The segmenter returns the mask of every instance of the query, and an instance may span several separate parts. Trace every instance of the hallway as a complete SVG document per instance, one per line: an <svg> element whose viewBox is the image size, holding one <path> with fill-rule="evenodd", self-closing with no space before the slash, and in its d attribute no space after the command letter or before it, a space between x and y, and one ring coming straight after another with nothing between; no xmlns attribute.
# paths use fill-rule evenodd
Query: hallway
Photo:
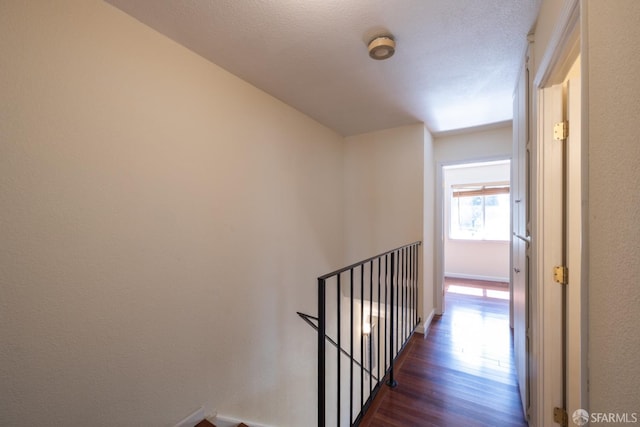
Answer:
<svg viewBox="0 0 640 427"><path fill-rule="evenodd" d="M360 426L375 427L396 426L526 426L519 398L513 361L513 348L509 320L508 286L494 283L447 279L446 311L443 316L434 318L430 331L426 338L419 334L414 335L396 365L396 379L399 385L396 389L382 388Z"/></svg>

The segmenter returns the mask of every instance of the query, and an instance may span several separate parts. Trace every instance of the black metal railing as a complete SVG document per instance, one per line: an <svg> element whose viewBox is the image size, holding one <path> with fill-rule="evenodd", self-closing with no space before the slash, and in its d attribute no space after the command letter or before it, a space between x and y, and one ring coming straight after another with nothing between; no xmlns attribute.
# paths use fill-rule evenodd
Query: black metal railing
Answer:
<svg viewBox="0 0 640 427"><path fill-rule="evenodd" d="M358 426L367 409L384 383L391 387L397 386L394 376L394 362L420 321L418 310L419 247L422 242L416 242L386 252L322 276L318 278L318 317L297 313L318 332L318 426Z"/></svg>

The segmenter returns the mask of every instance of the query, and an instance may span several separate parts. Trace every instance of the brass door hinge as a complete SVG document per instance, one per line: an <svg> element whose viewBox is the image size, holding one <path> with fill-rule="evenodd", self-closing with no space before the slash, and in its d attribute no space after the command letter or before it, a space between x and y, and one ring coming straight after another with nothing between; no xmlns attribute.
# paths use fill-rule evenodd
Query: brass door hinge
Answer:
<svg viewBox="0 0 640 427"><path fill-rule="evenodd" d="M568 136L568 122L564 121L562 122L556 123L553 130L554 134L553 136L555 141L560 141L565 140Z"/></svg>
<svg viewBox="0 0 640 427"><path fill-rule="evenodd" d="M564 284L564 285L568 284L568 268L564 266L557 266L553 268L554 281L560 284Z"/></svg>
<svg viewBox="0 0 640 427"><path fill-rule="evenodd" d="M554 416L554 422L559 424L563 427L567 427L568 425L568 415L565 409L556 407L554 407L553 418Z"/></svg>

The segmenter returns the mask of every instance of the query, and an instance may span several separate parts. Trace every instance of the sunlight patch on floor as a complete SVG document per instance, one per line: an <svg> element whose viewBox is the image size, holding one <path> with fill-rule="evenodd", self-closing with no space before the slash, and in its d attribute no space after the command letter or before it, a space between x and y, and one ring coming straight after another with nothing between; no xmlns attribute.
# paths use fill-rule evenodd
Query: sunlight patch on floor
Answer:
<svg viewBox="0 0 640 427"><path fill-rule="evenodd" d="M486 296L490 298L494 298L506 300L509 300L509 292L507 291L490 290L486 290Z"/></svg>
<svg viewBox="0 0 640 427"><path fill-rule="evenodd" d="M478 296L483 296L484 292L483 294L484 289L480 288L469 287L457 285L449 285L447 291L449 292L459 294Z"/></svg>
<svg viewBox="0 0 640 427"><path fill-rule="evenodd" d="M494 290L475 287L470 287L459 285L451 285L447 287L447 292L459 294L484 297L500 299L507 300L509 299L509 291Z"/></svg>

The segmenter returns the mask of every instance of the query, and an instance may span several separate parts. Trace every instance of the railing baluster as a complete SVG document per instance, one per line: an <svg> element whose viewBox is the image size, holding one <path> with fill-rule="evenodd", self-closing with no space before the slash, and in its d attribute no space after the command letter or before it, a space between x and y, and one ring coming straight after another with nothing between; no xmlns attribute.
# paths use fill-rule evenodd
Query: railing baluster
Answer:
<svg viewBox="0 0 640 427"><path fill-rule="evenodd" d="M408 337L413 329L412 314L412 297L413 299L412 290L412 249L410 246L407 250L407 271L406 275L407 291L407 302L406 300L407 308L407 316L406 320L407 324L407 335Z"/></svg>
<svg viewBox="0 0 640 427"><path fill-rule="evenodd" d="M360 378L360 403L362 407L364 404L364 367L363 369L364 361L364 336L363 332L364 328L364 276L364 264L361 264L360 267L360 293L361 297L360 312L360 357L361 361Z"/></svg>
<svg viewBox="0 0 640 427"><path fill-rule="evenodd" d="M368 350L369 362L368 366L369 372L369 394L370 396L373 384L372 371L373 373L372 358L372 346L373 324L372 320L373 316L373 259L370 263L370 278L369 301L369 327L368 342L369 352Z"/></svg>
<svg viewBox="0 0 640 427"><path fill-rule="evenodd" d="M400 283L399 285L400 277L400 256L401 250L397 250L396 264L397 262L395 273L395 303L394 307L396 311L395 318L395 350L392 356L395 358L399 351L400 346L399 341L400 332L399 334L400 314L400 310L398 309L400 298Z"/></svg>
<svg viewBox="0 0 640 427"><path fill-rule="evenodd" d="M415 313L416 313L414 309L416 296L416 289L415 287L416 281L414 273L415 273L415 246L411 246L411 269L410 267L411 272L411 300L409 304L411 304L411 318L412 328L416 323L415 317Z"/></svg>
<svg viewBox="0 0 640 427"><path fill-rule="evenodd" d="M404 254L403 258L403 296L403 337L402 341L404 341L408 335L408 307L407 303L408 291L408 257L409 247L403 250Z"/></svg>
<svg viewBox="0 0 640 427"><path fill-rule="evenodd" d="M325 401L326 397L325 390L325 380L326 376L325 371L325 346L326 324L326 318L325 283L325 279L318 279L318 427L325 427Z"/></svg>
<svg viewBox="0 0 640 427"><path fill-rule="evenodd" d="M390 289L390 315L391 320L390 327L390 333L389 364L389 378L387 382L387 385L393 388L397 386L397 383L394 378L394 357L395 359L394 350L394 315L395 311L394 302L394 280L395 258L395 252L390 253L390 270L391 274Z"/></svg>
<svg viewBox="0 0 640 427"><path fill-rule="evenodd" d="M405 319L404 319L406 311L405 310L405 292L406 288L405 283L405 270L406 252L404 248L401 251L400 281L401 291L401 297L400 301L401 309L401 313L400 326L401 334L399 338L401 343L404 341L405 333ZM400 348L400 343L398 348Z"/></svg>
<svg viewBox="0 0 640 427"><path fill-rule="evenodd" d="M417 283L418 279L417 274L417 269L416 271L418 259L417 254L417 246L414 246L413 249L412 279L412 287L413 297L412 301L413 317L413 324L416 325L417 323L417 306L418 296Z"/></svg>
<svg viewBox="0 0 640 427"><path fill-rule="evenodd" d="M384 349L383 353L384 357L384 366L386 371L388 364L387 356L388 356L387 342L389 341L388 336L389 309L388 302L389 275L389 259L388 255L385 255L385 290L384 294L385 310L384 336Z"/></svg>
<svg viewBox="0 0 640 427"><path fill-rule="evenodd" d="M399 353L401 345L403 335L402 331L403 325L402 318L403 312L402 308L403 296L403 278L402 274L403 256L403 249L398 251L397 268L397 298L396 302L397 312L396 335L396 349L394 353L394 358Z"/></svg>
<svg viewBox="0 0 640 427"><path fill-rule="evenodd" d="M411 313L409 313L409 307L411 295L409 292L409 284L410 286L409 277L409 257L411 252L411 248L407 248L406 250L404 262L404 340L409 336L409 331L411 327L410 322Z"/></svg>
<svg viewBox="0 0 640 427"><path fill-rule="evenodd" d="M411 292L410 270L411 252L411 248L407 248L407 251L405 264L406 268L405 275L405 286L406 290L405 303L405 339L409 336L413 326L411 323L411 313L410 309L411 303Z"/></svg>
<svg viewBox="0 0 640 427"><path fill-rule="evenodd" d="M353 267L350 271L350 352L349 350L350 357L353 358L353 353L354 327L353 323L354 311L354 278ZM349 422L350 424L353 416L353 361L351 358L350 364L350 389L349 412Z"/></svg>
<svg viewBox="0 0 640 427"><path fill-rule="evenodd" d="M419 299L418 285L419 275L418 277L419 255L419 250L417 246L414 249L415 254L414 263L414 290L415 294L414 303L414 324L417 324L418 314L417 308Z"/></svg>
<svg viewBox="0 0 640 427"><path fill-rule="evenodd" d="M416 292L418 296L420 295L418 284L419 284L420 274L419 266L420 264L420 250L419 246L416 246ZM418 310L417 310L419 302L418 301L419 297L416 300L416 323L420 322L419 321Z"/></svg>
<svg viewBox="0 0 640 427"><path fill-rule="evenodd" d="M340 281L341 275L339 274L336 276L337 280L337 293L336 291L337 299L337 347L336 351L337 355L337 408L336 412L337 412L336 418L338 421L338 426L340 422L341 404L341 354L340 350L341 346L341 285Z"/></svg>
<svg viewBox="0 0 640 427"><path fill-rule="evenodd" d="M418 296L416 299L415 308L416 306L416 314L415 316L417 324L419 322L419 318L418 311L419 301L418 303L420 293L419 290L418 286L420 277L420 272L419 268L420 262L420 249L418 245L416 245L416 293Z"/></svg>
<svg viewBox="0 0 640 427"><path fill-rule="evenodd" d="M381 329L380 322L381 292L381 260L382 259L378 258L378 278L377 282L378 286L378 313L377 342L376 361L377 359L377 378L380 378L380 330Z"/></svg>

